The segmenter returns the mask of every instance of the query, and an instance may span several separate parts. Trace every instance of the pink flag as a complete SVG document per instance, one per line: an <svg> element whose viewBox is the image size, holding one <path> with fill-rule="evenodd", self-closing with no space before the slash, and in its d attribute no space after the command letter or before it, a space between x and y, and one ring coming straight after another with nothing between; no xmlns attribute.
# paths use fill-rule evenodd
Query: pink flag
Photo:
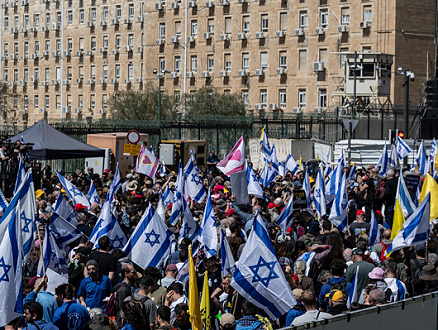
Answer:
<svg viewBox="0 0 438 330"><path fill-rule="evenodd" d="M146 148L142 146L138 156L137 161L136 172L144 174L152 178L154 178L158 167L159 162L157 158Z"/></svg>
<svg viewBox="0 0 438 330"><path fill-rule="evenodd" d="M242 136L228 155L221 161L215 166L225 174L225 175L229 176L230 174L238 172L244 170L245 158L245 146L244 141Z"/></svg>

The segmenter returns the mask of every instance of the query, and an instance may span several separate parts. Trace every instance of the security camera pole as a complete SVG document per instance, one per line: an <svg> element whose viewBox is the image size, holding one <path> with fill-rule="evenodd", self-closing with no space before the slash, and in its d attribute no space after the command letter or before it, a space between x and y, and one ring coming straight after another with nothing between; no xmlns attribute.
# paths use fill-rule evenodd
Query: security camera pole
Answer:
<svg viewBox="0 0 438 330"><path fill-rule="evenodd" d="M404 127L405 139L409 139L409 82L410 78L408 75L408 70L405 70L404 74L405 80L403 85L405 89L404 92Z"/></svg>

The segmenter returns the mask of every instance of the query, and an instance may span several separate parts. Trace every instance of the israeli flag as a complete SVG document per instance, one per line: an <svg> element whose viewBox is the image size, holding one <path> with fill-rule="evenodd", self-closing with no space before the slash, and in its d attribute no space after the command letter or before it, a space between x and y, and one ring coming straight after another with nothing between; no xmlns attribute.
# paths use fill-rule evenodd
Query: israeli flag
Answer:
<svg viewBox="0 0 438 330"><path fill-rule="evenodd" d="M299 167L298 165L292 156L289 154L286 159L285 168L285 173L289 172L290 171L294 176L298 171Z"/></svg>
<svg viewBox="0 0 438 330"><path fill-rule="evenodd" d="M246 161L246 168L247 186L248 194L261 198L266 199L264 192L261 186L256 177L252 168L248 166L248 164Z"/></svg>
<svg viewBox="0 0 438 330"><path fill-rule="evenodd" d="M397 153L397 148L394 142L393 144L392 142L391 147L391 148L389 160L389 166L392 167L398 167L398 161L399 157Z"/></svg>
<svg viewBox="0 0 438 330"><path fill-rule="evenodd" d="M308 276L310 270L310 266L312 261L316 254L315 252L306 252L302 254L297 260L302 260L306 262L306 266L305 275ZM295 268L294 271L295 273Z"/></svg>
<svg viewBox="0 0 438 330"><path fill-rule="evenodd" d="M187 237L191 239L192 241L193 242L197 240L199 231L198 226L194 220L192 215L190 209L185 201L183 199L184 206L183 221L179 234L179 239Z"/></svg>
<svg viewBox="0 0 438 330"><path fill-rule="evenodd" d="M402 211L405 218L407 217L414 212L416 207L406 186L405 181L403 177L403 175L399 175L398 188L397 186L396 196L396 200L398 200Z"/></svg>
<svg viewBox="0 0 438 330"><path fill-rule="evenodd" d="M75 186L58 172L56 172L61 183L65 189L66 192L69 198L73 201L74 205L78 204L79 203L89 208L90 204L88 200L82 192Z"/></svg>
<svg viewBox="0 0 438 330"><path fill-rule="evenodd" d="M166 186L164 191L163 194L163 201L165 206L167 207L172 203L173 203L174 198L174 194L173 193L169 188L170 187Z"/></svg>
<svg viewBox="0 0 438 330"><path fill-rule="evenodd" d="M281 162L279 162L278 173L281 176L285 176L285 165Z"/></svg>
<svg viewBox="0 0 438 330"><path fill-rule="evenodd" d="M220 249L222 262L221 263L221 273L222 277L223 277L228 274L229 274L233 275L236 268L236 264L230 247L227 239L225 234L224 234L223 230L220 230L220 234L221 244Z"/></svg>
<svg viewBox="0 0 438 330"><path fill-rule="evenodd" d="M345 164L343 152L343 147L342 145L340 155L338 161L337 166L334 171L330 175L330 179L327 184L325 188L326 190L326 198L329 203L331 203L341 183L343 176L343 170L345 166Z"/></svg>
<svg viewBox="0 0 438 330"><path fill-rule="evenodd" d="M415 198L414 204L417 208L418 206L421 194L421 190L420 183L417 187Z"/></svg>
<svg viewBox="0 0 438 330"><path fill-rule="evenodd" d="M377 220L375 216L375 215L374 211L371 211L370 232L369 241L368 243L370 247L371 247L380 242L381 235Z"/></svg>
<svg viewBox="0 0 438 330"><path fill-rule="evenodd" d="M100 204L99 205L101 208L102 206L102 204L100 199L96 190L96 188L92 180L91 182L89 191L88 195L91 197L89 199L90 205L94 203Z"/></svg>
<svg viewBox="0 0 438 330"><path fill-rule="evenodd" d="M161 160L160 175L162 177L167 175L164 159L164 157L162 157Z"/></svg>
<svg viewBox="0 0 438 330"><path fill-rule="evenodd" d="M29 184L29 189L25 193L20 201L20 216L22 227L23 258L26 263L34 245L34 236L36 228L37 211L34 184L31 169L29 169L29 174L28 178Z"/></svg>
<svg viewBox="0 0 438 330"><path fill-rule="evenodd" d="M127 239L124 233L121 228L116 216L113 211L112 203L115 201L111 198L106 200L103 206L101 213L95 226L88 240L95 245L97 244L99 238L103 236L107 236L109 237L112 248L118 248L120 249L124 247L127 241Z"/></svg>
<svg viewBox="0 0 438 330"><path fill-rule="evenodd" d="M403 224L403 227L399 231L397 235L390 244L387 249L385 255L389 254L393 251L399 250L403 248L422 244L426 242L429 237L430 231L430 192L429 192L415 211Z"/></svg>
<svg viewBox="0 0 438 330"><path fill-rule="evenodd" d="M380 171L380 175L384 176L387 172L389 167L389 160L387 146L386 141L386 137L385 139L385 143L384 148L382 152L382 154L376 166L377 168L380 166L381 166Z"/></svg>
<svg viewBox="0 0 438 330"><path fill-rule="evenodd" d="M175 189L171 215L171 225L174 226L177 222L183 211L183 203L182 201L184 197L184 175L181 162L179 164L178 177L177 175L176 185Z"/></svg>
<svg viewBox="0 0 438 330"><path fill-rule="evenodd" d="M357 266L356 272L350 290L347 301L347 308L350 308L352 303L354 303L358 301L358 297L357 290L358 280L359 266Z"/></svg>
<svg viewBox="0 0 438 330"><path fill-rule="evenodd" d="M349 177L348 175L347 181L355 181L355 180L356 164L354 163L350 170Z"/></svg>
<svg viewBox="0 0 438 330"><path fill-rule="evenodd" d="M178 273L176 277L176 280L186 285L189 279L189 259L187 259L178 271ZM199 252L199 244L195 243L191 245L193 250L192 252L192 256L195 260Z"/></svg>
<svg viewBox="0 0 438 330"><path fill-rule="evenodd" d="M311 189L309 175L307 170L305 172L303 187L306 197L307 205L308 208L311 208Z"/></svg>
<svg viewBox="0 0 438 330"><path fill-rule="evenodd" d="M435 172L435 161L437 153L437 145L434 137L431 146L431 148L428 159L426 168L426 172L428 173Z"/></svg>
<svg viewBox="0 0 438 330"><path fill-rule="evenodd" d="M106 200L110 199L112 200L114 196L117 192L121 186L121 177L118 164L117 162L114 177L111 183L110 188L107 194L106 199Z"/></svg>
<svg viewBox="0 0 438 330"><path fill-rule="evenodd" d="M50 231L51 230L46 230L45 233L43 247L43 258L40 258L37 272L39 276L44 276L44 269L50 269L57 273L61 275L68 275L68 266L57 244L55 239Z"/></svg>
<svg viewBox="0 0 438 330"><path fill-rule="evenodd" d="M341 184L339 186L335 196L329 217L329 221L330 221L341 231L345 233L348 227L347 214L348 197L347 193L346 178L345 173L342 178Z"/></svg>
<svg viewBox="0 0 438 330"><path fill-rule="evenodd" d="M82 237L83 233L72 224L58 215L54 211L50 219L49 230L51 234L55 239L57 243L61 249L66 249L67 245L77 240Z"/></svg>
<svg viewBox="0 0 438 330"><path fill-rule="evenodd" d="M165 209L163 200L162 195L160 192L158 203L157 204L156 211L160 216L162 219L164 223L166 219L165 214Z"/></svg>
<svg viewBox="0 0 438 330"><path fill-rule="evenodd" d="M260 145L262 153L265 155L265 159L270 159L271 153L271 148L269 143L268 138L265 132L265 128L263 128L262 131L260 141Z"/></svg>
<svg viewBox="0 0 438 330"><path fill-rule="evenodd" d="M22 273L23 255L22 233L22 228L20 218L20 203L18 201L12 210L3 238L0 242L0 326L2 327L11 321L23 315L23 277Z"/></svg>
<svg viewBox="0 0 438 330"><path fill-rule="evenodd" d="M25 180L26 172L24 168L24 165L21 158L19 160L19 167L18 169L17 176L13 193L15 195L16 192L18 191L19 187L24 180Z"/></svg>
<svg viewBox="0 0 438 330"><path fill-rule="evenodd" d="M206 256L209 258L217 254L217 249L218 243L216 222L209 190L208 192L204 215L203 219L201 223L199 234L199 239L201 247L203 247L205 251Z"/></svg>
<svg viewBox="0 0 438 330"><path fill-rule="evenodd" d="M9 204L4 195L2 191L0 189L0 212L4 212L4 210L6 210Z"/></svg>
<svg viewBox="0 0 438 330"><path fill-rule="evenodd" d="M69 222L74 226L77 226L78 223L76 219L77 214L75 210L68 202L62 194L59 194L54 208L54 213L58 214L61 217Z"/></svg>
<svg viewBox="0 0 438 330"><path fill-rule="evenodd" d="M412 152L412 150L403 140L399 135L397 138L397 155L399 160L401 160L406 156Z"/></svg>
<svg viewBox="0 0 438 330"><path fill-rule="evenodd" d="M290 197L285 207L284 207L276 221L278 226L279 226L283 235L283 237L288 229L289 229L293 222L293 193L291 193Z"/></svg>
<svg viewBox="0 0 438 330"><path fill-rule="evenodd" d="M271 165L274 171L277 173L279 172L279 162L277 158L276 151L274 143L272 146L271 155Z"/></svg>
<svg viewBox="0 0 438 330"><path fill-rule="evenodd" d="M417 154L415 161L415 166L421 173L421 175L425 175L427 172L427 161L426 152L425 152L423 140L422 140L419 148Z"/></svg>
<svg viewBox="0 0 438 330"><path fill-rule="evenodd" d="M154 150L152 146L150 146L150 150L153 156L155 156L155 154Z"/></svg>
<svg viewBox="0 0 438 330"><path fill-rule="evenodd" d="M190 157L184 169L185 193L193 200L199 203L203 201L206 197L206 193L202 183L202 181L198 173L199 172L193 162L192 157Z"/></svg>
<svg viewBox="0 0 438 330"><path fill-rule="evenodd" d="M144 269L151 267L159 267L169 255L171 250L171 240L173 239L173 235L164 223L159 215L155 211L153 207L149 207L145 212L126 245L123 250L124 250L128 258Z"/></svg>
<svg viewBox="0 0 438 330"><path fill-rule="evenodd" d="M266 161L265 164L265 165L260 174L259 181L262 185L264 187L266 187L270 185L270 183L274 181L276 172L275 171L272 167L271 164Z"/></svg>
<svg viewBox="0 0 438 330"><path fill-rule="evenodd" d="M319 220L321 217L327 213L326 208L325 191L324 180L324 176L321 168L319 168L316 179L313 197L313 200L316 210Z"/></svg>
<svg viewBox="0 0 438 330"><path fill-rule="evenodd" d="M231 285L238 293L255 305L266 312L270 319L277 319L292 309L296 302L295 298L287 282L266 229L259 214L254 219L253 228L244 247L240 258L235 270Z"/></svg>

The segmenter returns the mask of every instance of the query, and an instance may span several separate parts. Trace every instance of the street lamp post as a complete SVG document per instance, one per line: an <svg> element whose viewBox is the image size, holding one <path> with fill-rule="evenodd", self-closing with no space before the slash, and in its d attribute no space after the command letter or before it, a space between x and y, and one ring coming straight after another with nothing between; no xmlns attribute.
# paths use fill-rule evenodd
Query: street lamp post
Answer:
<svg viewBox="0 0 438 330"><path fill-rule="evenodd" d="M158 104L157 108L158 116L158 144L160 144L161 140L161 80L164 76L165 73L169 73L172 71L168 70L161 70L161 72L158 72L157 69L154 69L153 72L156 76L158 80Z"/></svg>

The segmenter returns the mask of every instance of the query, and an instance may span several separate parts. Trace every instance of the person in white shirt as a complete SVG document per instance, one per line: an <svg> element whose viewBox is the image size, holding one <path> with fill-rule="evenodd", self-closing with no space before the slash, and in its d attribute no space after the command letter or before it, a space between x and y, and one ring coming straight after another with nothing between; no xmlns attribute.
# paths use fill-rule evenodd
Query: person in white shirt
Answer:
<svg viewBox="0 0 438 330"><path fill-rule="evenodd" d="M189 304L188 303L188 298L184 295L183 294L183 284L175 281L175 282L171 283L167 289L167 293L165 301L165 306L169 306L171 310L171 323L174 321L175 317L175 306L181 303Z"/></svg>
<svg viewBox="0 0 438 330"><path fill-rule="evenodd" d="M296 317L292 323L293 326L297 326L305 324L311 322L318 321L334 317L332 315L324 312L319 311L316 306L316 297L314 293L309 290L303 292L301 297L301 301L306 310L306 313L300 316Z"/></svg>

